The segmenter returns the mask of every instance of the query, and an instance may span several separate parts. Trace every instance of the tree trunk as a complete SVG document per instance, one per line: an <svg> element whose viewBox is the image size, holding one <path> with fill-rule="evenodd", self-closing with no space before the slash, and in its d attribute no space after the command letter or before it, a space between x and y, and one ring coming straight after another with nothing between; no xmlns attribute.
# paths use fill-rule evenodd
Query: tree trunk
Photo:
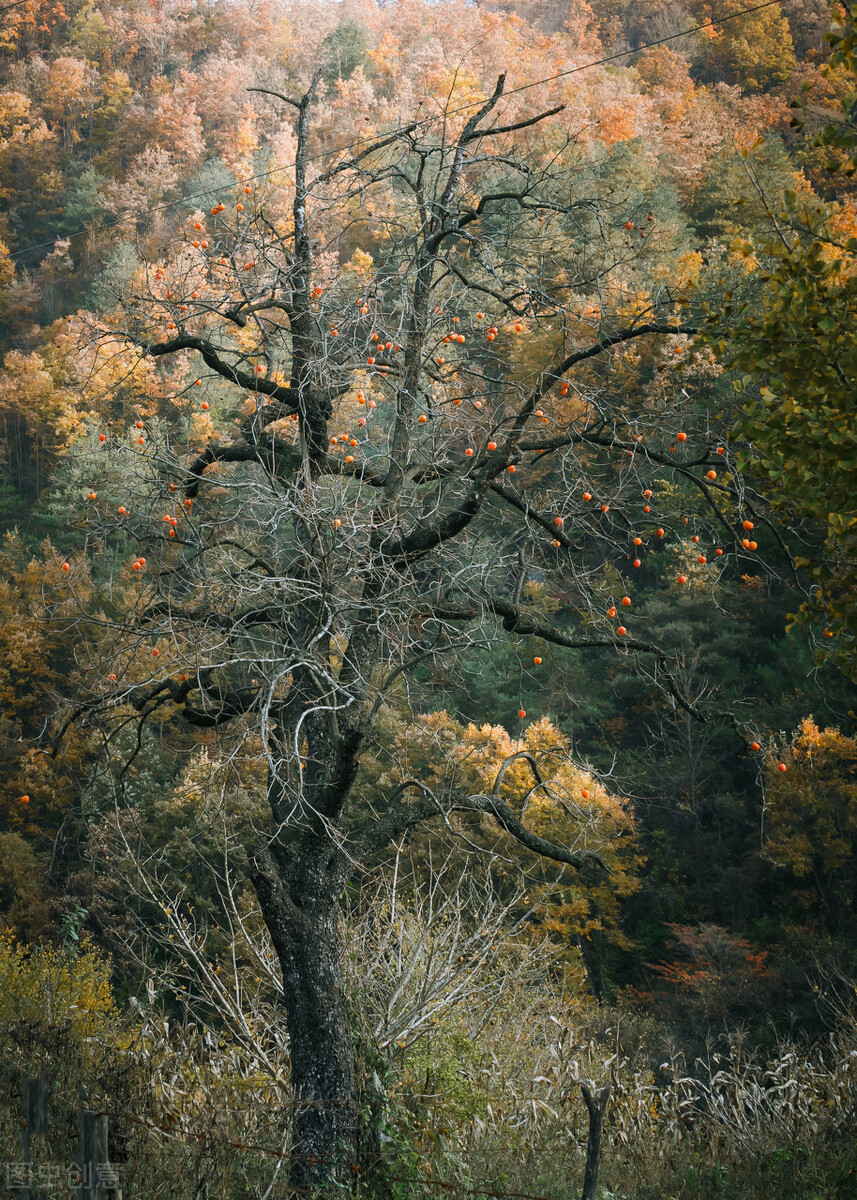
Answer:
<svg viewBox="0 0 857 1200"><path fill-rule="evenodd" d="M341 855L327 838L316 835L302 836L285 851L276 845L257 862L254 885L281 965L287 1030L289 1035L292 1089L295 1106L290 1174L293 1184L305 1187L326 1182L347 1186L355 1159L356 1095L352 1042L343 984L338 900L346 875Z"/></svg>
<svg viewBox="0 0 857 1200"><path fill-rule="evenodd" d="M584 1182L581 1200L595 1200L597 1189L604 1115L611 1091L610 1085L606 1085L593 1094L591 1088L585 1083L580 1086L589 1116L589 1124Z"/></svg>

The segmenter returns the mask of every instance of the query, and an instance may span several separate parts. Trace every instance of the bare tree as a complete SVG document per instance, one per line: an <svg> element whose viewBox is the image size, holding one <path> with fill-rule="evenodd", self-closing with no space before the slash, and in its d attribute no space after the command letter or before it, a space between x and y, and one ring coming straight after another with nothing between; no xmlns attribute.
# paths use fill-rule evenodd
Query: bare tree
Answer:
<svg viewBox="0 0 857 1200"><path fill-rule="evenodd" d="M267 93L295 114L296 160L265 189L247 184L230 202L193 215L162 261L145 261L125 306L100 320L98 354L155 365L175 401L94 443L120 505L92 504L93 544L125 545L133 554L102 613L90 618L92 691L70 716L142 728L173 710L197 730L235 729L236 744L266 765L270 822L258 832L251 878L279 964L298 1115L290 1177L298 1185L346 1179L355 1140L355 1069L343 983L339 898L353 863L424 824L464 812L495 823L527 852L576 867L598 855L539 837L503 797L508 763L483 795L412 779L368 804L354 799L361 758L388 690L426 661L454 663L463 646L504 637L638 655L671 704L702 720L658 645L620 626L597 574L593 547L633 570L670 518L666 501L655 523L647 501L657 474L697 490L732 543L735 501L710 427L676 443L657 412L610 396L609 371L630 345L658 336L680 351L694 328L679 321L669 289L644 290L630 307L627 281L639 270L651 225L645 212L627 214L587 184L585 158L562 122L505 101L502 75L491 97L461 115L449 109L342 150L315 142L311 120L319 74L301 99ZM580 620L564 626L531 599L530 583L557 575ZM539 757L527 755L534 790L544 786Z"/></svg>

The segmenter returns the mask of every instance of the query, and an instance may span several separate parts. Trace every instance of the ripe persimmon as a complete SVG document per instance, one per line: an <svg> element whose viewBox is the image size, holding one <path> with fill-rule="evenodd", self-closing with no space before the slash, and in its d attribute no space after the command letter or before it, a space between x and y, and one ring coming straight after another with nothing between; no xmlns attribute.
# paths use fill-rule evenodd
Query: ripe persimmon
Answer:
<svg viewBox="0 0 857 1200"><path fill-rule="evenodd" d="M676 440L682 443L687 440L687 434L684 432L678 432L676 435Z"/></svg>
<svg viewBox="0 0 857 1200"><path fill-rule="evenodd" d="M620 625L617 630L617 634L620 636L624 636L627 634L627 630L624 626Z"/></svg>
<svg viewBox="0 0 857 1200"><path fill-rule="evenodd" d="M526 711L522 708L518 710L518 717L523 720L526 716Z"/></svg>
<svg viewBox="0 0 857 1200"><path fill-rule="evenodd" d="M542 662L542 658L538 656L535 656L533 660L535 666L536 665L541 665Z"/></svg>
<svg viewBox="0 0 857 1200"><path fill-rule="evenodd" d="M61 568L63 572L70 572L70 564L67 562L62 562Z"/></svg>

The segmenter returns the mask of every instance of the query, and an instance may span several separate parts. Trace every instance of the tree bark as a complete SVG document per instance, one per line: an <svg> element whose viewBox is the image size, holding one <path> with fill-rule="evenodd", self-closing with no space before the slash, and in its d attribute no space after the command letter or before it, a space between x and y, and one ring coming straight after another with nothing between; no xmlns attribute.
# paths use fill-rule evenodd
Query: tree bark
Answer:
<svg viewBox="0 0 857 1200"><path fill-rule="evenodd" d="M304 1187L325 1183L346 1186L356 1154L357 1105L352 1042L343 984L339 899L345 874L342 856L328 838L317 834L303 835L288 855L277 843L257 861L253 884L281 966L286 1024L289 1037L292 1090L295 1105L290 1173L293 1184Z"/></svg>

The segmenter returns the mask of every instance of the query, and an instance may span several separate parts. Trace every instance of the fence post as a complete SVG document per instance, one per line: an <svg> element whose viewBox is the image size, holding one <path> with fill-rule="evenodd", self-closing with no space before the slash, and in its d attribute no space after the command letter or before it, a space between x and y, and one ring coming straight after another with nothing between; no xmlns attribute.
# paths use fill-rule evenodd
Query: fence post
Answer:
<svg viewBox="0 0 857 1200"><path fill-rule="evenodd" d="M96 1111L84 1109L80 1115L80 1166L83 1180L80 1188L75 1190L78 1195L78 1200L104 1200L107 1194L106 1179L103 1172L108 1162L108 1117Z"/></svg>
<svg viewBox="0 0 857 1200"><path fill-rule="evenodd" d="M41 1135L43 1140L47 1131L48 1118L47 1113L48 1084L44 1075L37 1078L22 1080L20 1090L20 1097L24 1124L18 1131L18 1139L21 1149L23 1161L28 1167L32 1167L32 1135ZM21 1190L21 1200L32 1200L32 1191L28 1185Z"/></svg>
<svg viewBox="0 0 857 1200"><path fill-rule="evenodd" d="M596 1196L600 1160L601 1140L605 1112L611 1091L610 1084L606 1085L594 1093L588 1084L581 1083L581 1090L589 1115L589 1123L586 1160L583 1189L581 1200L595 1200Z"/></svg>

